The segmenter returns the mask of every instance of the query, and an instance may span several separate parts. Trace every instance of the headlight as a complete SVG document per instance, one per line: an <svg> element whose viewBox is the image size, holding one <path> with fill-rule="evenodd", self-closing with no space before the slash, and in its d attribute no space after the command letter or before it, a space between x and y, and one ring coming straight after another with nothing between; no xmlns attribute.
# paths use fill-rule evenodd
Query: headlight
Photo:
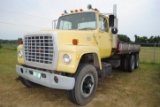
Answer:
<svg viewBox="0 0 160 107"><path fill-rule="evenodd" d="M71 61L71 56L67 54L64 54L63 57L63 61L66 63L70 63Z"/></svg>
<svg viewBox="0 0 160 107"><path fill-rule="evenodd" d="M23 52L22 51L18 51L18 56L20 59L23 55Z"/></svg>

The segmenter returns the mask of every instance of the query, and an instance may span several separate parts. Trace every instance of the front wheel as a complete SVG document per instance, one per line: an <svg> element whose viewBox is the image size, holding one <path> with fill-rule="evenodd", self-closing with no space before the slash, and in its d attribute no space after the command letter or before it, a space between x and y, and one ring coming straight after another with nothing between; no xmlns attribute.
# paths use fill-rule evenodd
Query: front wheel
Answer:
<svg viewBox="0 0 160 107"><path fill-rule="evenodd" d="M22 83L24 85L28 88L33 88L39 86L39 85L30 81L25 79L26 78L20 77L20 80Z"/></svg>
<svg viewBox="0 0 160 107"><path fill-rule="evenodd" d="M97 72L94 66L90 64L86 64L82 66L78 69L76 76L75 74L75 85L74 89L68 91L69 99L70 97L71 101L79 105L84 105L88 103L93 97L96 91L97 86L98 82L98 77Z"/></svg>

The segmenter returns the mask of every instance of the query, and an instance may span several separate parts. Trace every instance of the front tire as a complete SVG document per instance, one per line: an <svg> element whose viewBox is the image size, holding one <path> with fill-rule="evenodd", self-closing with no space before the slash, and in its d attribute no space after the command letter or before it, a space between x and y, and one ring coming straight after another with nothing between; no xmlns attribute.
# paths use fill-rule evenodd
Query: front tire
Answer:
<svg viewBox="0 0 160 107"><path fill-rule="evenodd" d="M71 101L79 105L84 105L88 103L93 97L96 91L97 86L98 82L98 76L97 71L93 65L89 64L86 64L82 66L78 69L76 76L75 74L75 85L74 89L68 91L68 94Z"/></svg>
<svg viewBox="0 0 160 107"><path fill-rule="evenodd" d="M28 88L34 88L38 86L39 86L39 85L30 81L25 79L22 77L20 77L20 80L22 83L24 85Z"/></svg>

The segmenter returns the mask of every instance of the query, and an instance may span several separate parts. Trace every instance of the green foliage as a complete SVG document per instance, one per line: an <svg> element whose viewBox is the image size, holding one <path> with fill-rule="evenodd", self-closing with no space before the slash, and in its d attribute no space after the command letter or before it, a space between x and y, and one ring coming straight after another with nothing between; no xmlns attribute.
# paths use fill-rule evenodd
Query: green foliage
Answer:
<svg viewBox="0 0 160 107"><path fill-rule="evenodd" d="M18 45L18 40L1 40L0 38L0 48L11 49L12 49L16 50Z"/></svg>
<svg viewBox="0 0 160 107"><path fill-rule="evenodd" d="M122 34L118 34L118 39L119 37L120 41L127 42L131 42L130 38L126 35Z"/></svg>
<svg viewBox="0 0 160 107"><path fill-rule="evenodd" d="M139 37L141 36L136 35L134 36L135 38L135 43L160 43L160 36L152 36L149 38L145 36Z"/></svg>
<svg viewBox="0 0 160 107"><path fill-rule="evenodd" d="M0 44L10 44L8 43L13 44L18 44L18 40L1 40L0 38Z"/></svg>

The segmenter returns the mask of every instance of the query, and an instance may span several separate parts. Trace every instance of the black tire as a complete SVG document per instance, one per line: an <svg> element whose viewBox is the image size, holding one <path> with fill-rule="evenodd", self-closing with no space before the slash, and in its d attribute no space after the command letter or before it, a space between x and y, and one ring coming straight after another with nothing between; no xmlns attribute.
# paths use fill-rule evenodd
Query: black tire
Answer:
<svg viewBox="0 0 160 107"><path fill-rule="evenodd" d="M133 72L133 71L135 68L135 56L131 54L130 56L129 54L129 67L128 65L129 69L128 71L131 72Z"/></svg>
<svg viewBox="0 0 160 107"><path fill-rule="evenodd" d="M22 77L20 77L20 80L22 83L24 85L28 88L34 88L38 86L41 86L37 84L25 79Z"/></svg>
<svg viewBox="0 0 160 107"><path fill-rule="evenodd" d="M129 55L124 55L121 59L121 69L125 71L128 71L129 69L128 65L129 67Z"/></svg>
<svg viewBox="0 0 160 107"><path fill-rule="evenodd" d="M75 76L75 84L74 89L68 91L68 95L71 101L75 103L75 104L82 105L80 106L87 104L93 97L96 91L97 86L98 82L98 75L96 70L94 66L90 64L86 64L82 66L78 69L78 70Z"/></svg>
<svg viewBox="0 0 160 107"><path fill-rule="evenodd" d="M121 56L121 63L120 61L121 65L120 63L120 69L123 70L124 70L124 62L125 56L123 56L125 55Z"/></svg>
<svg viewBox="0 0 160 107"><path fill-rule="evenodd" d="M139 53L135 54L135 68L136 70L139 66Z"/></svg>

